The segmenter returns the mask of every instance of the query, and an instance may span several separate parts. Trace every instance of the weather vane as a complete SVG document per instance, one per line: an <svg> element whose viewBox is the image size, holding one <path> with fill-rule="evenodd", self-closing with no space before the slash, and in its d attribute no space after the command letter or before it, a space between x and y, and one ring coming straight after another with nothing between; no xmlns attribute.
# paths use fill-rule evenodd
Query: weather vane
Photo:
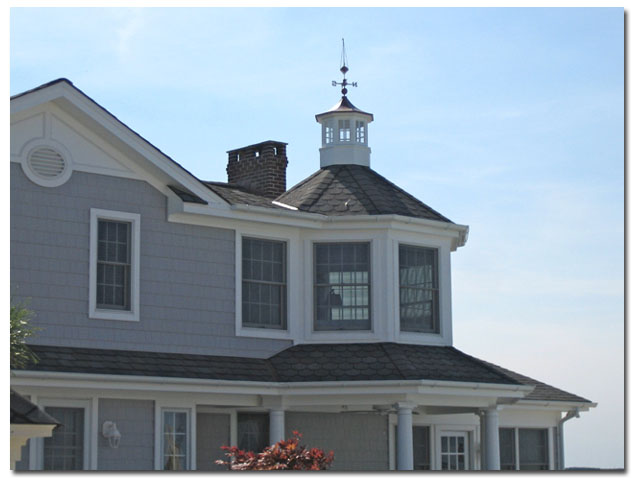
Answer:
<svg viewBox="0 0 640 483"><path fill-rule="evenodd" d="M342 53L341 60L342 66L340 69L343 75L343 79L342 82L332 81L332 86L342 85L342 89L341 91L343 96L346 96L347 92L346 86L351 85L349 86L357 87L357 82L348 83L346 78L346 74L348 71L346 54L344 42L344 39L342 39Z"/></svg>

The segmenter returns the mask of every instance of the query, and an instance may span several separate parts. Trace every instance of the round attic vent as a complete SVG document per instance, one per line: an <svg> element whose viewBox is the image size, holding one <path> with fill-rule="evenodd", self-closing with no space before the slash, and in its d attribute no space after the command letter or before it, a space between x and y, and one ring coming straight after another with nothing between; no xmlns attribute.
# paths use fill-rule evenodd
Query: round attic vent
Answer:
<svg viewBox="0 0 640 483"><path fill-rule="evenodd" d="M29 165L32 171L39 176L46 179L53 179L59 177L64 172L65 166L65 161L61 154L50 148L39 148L32 152L28 160Z"/></svg>
<svg viewBox="0 0 640 483"><path fill-rule="evenodd" d="M28 178L35 183L47 187L53 187L60 186L68 180L71 174L71 160L66 150L56 147L39 145L28 151L26 158L23 158L23 169Z"/></svg>

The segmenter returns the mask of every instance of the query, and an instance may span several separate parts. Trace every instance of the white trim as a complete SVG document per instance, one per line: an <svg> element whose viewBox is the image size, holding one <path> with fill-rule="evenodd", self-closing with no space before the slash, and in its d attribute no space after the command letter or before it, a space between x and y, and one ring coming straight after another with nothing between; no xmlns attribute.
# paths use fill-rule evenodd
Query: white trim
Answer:
<svg viewBox="0 0 640 483"><path fill-rule="evenodd" d="M457 437L461 436L464 438L465 450L465 466L464 470L474 469L472 463L472 454L470 441L472 440L472 435L475 429L476 428L467 428L463 429L457 428L454 429L446 427L437 427L435 432L437 433L436 442L436 455L434 469L437 470L442 470L442 451L441 438L450 436Z"/></svg>
<svg viewBox="0 0 640 483"><path fill-rule="evenodd" d="M90 239L89 262L89 318L126 321L140 321L140 302L139 298L140 286L140 214L92 208L90 212ZM122 221L131 223L131 263L130 310L119 310L101 309L96 307L97 247L97 240L98 220L107 220Z"/></svg>
<svg viewBox="0 0 640 483"><path fill-rule="evenodd" d="M293 339L292 335L295 331L291 326L291 322L298 319L291 316L291 311L297 309L294 300L298 292L302 289L297 282L298 278L297 268L291 261L295 259L292 253L297 253L297 242L292 233L288 236L283 236L282 232L275 232L271 230L255 231L236 229L235 236L235 336L279 339L284 340ZM286 329L244 327L242 321L242 284L243 280L242 265L242 241L244 237L285 243L286 291Z"/></svg>
<svg viewBox="0 0 640 483"><path fill-rule="evenodd" d="M169 178L184 186L198 196L216 205L228 207L227 203L200 182L196 178L158 149L111 114L104 108L69 83L62 81L46 87L43 87L10 100L10 107L11 115L15 118L19 118L21 112L39 107L48 102L53 102L56 107L77 119L80 124L86 125L91 124L94 132L99 135L113 140L115 148L122 151L130 158L145 164L144 168L147 172L151 166L157 168Z"/></svg>
<svg viewBox="0 0 640 483"><path fill-rule="evenodd" d="M392 295L390 303L393 308L393 340L402 343L421 343L433 345L452 345L451 288L450 257L449 246L440 239L434 238L418 237L406 234L399 237L392 237L393 248L392 253ZM402 331L400 327L400 297L399 274L399 253L400 245L404 245L424 248L435 249L437 254L438 292L438 315L439 333L426 333L406 331Z"/></svg>
<svg viewBox="0 0 640 483"><path fill-rule="evenodd" d="M178 401L172 400L159 400L155 399L154 417L155 421L154 428L154 470L164 470L163 466L164 432L162 427L163 415L165 411L184 412L187 414L187 425L189 432L187 439L187 470L196 470L196 413L196 404L191 404L187 405L176 403Z"/></svg>
<svg viewBox="0 0 640 483"><path fill-rule="evenodd" d="M36 184L44 187L51 188L61 186L69 180L73 172L74 161L71 154L67 148L59 142L48 137L32 140L24 145L21 152L20 160L23 171L27 178ZM57 176L53 178L48 178L41 176L31 168L29 161L31 156L35 151L44 148L55 150L62 158L64 162L64 167L62 172ZM50 116L45 115L45 125L50 126Z"/></svg>

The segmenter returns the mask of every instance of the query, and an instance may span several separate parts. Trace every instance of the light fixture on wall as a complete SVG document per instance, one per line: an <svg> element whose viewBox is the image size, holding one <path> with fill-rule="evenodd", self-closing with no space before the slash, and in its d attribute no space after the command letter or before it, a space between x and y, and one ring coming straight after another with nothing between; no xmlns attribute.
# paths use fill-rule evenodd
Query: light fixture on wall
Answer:
<svg viewBox="0 0 640 483"><path fill-rule="evenodd" d="M108 440L110 448L118 448L120 441L121 435L117 428L116 423L112 421L105 421L103 424L102 435Z"/></svg>

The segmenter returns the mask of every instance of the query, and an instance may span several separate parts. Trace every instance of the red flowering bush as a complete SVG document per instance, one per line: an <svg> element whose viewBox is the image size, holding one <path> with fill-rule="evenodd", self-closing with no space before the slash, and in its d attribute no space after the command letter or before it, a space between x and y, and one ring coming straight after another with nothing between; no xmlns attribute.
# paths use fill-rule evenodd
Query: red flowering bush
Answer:
<svg viewBox="0 0 640 483"><path fill-rule="evenodd" d="M216 464L228 465L231 470L260 470L264 471L275 470L327 470L333 461L334 455L333 450L326 454L323 450L316 448L308 449L300 444L301 433L293 430L293 437L287 440L283 440L265 448L262 452L256 453L242 450L236 447L222 446L231 462L217 460Z"/></svg>

